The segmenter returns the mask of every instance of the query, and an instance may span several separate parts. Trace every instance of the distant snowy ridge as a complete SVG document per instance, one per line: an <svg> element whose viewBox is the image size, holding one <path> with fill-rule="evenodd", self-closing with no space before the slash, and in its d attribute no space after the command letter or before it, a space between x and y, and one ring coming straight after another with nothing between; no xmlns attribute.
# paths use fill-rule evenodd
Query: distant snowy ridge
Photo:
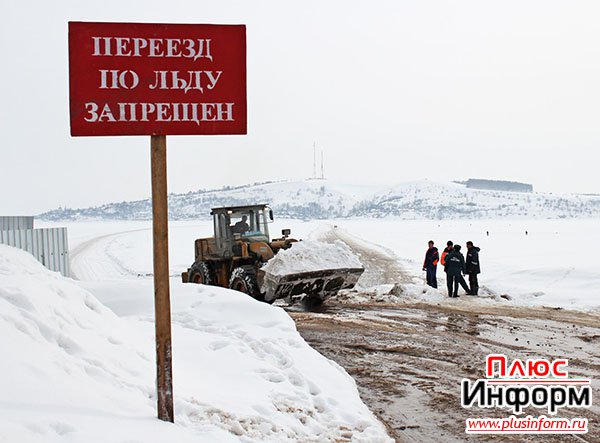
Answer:
<svg viewBox="0 0 600 443"><path fill-rule="evenodd" d="M236 187L227 187L215 190L203 190L169 195L169 215L172 220L201 219L209 217L211 207L216 207L262 203L271 203L277 217L299 219L324 219L354 217L371 217L380 218L390 216L406 219L468 219L509 217L514 218L600 218L600 195L559 195L539 193L526 193L470 189L460 184L431 182L426 180L403 183L393 187L346 185L324 180L308 180L295 182L268 182ZM134 201L108 204L81 209L60 208L41 214L40 218L47 220L143 220L151 218L151 200Z"/></svg>
<svg viewBox="0 0 600 443"><path fill-rule="evenodd" d="M423 181L407 183L379 194L367 201L361 202L353 207L352 215L374 217L396 216L405 219L472 219L509 217L514 218L536 218L547 219L570 218L588 218L600 216L600 198L580 195L559 195L539 193L529 193L471 189L459 184L445 184Z"/></svg>

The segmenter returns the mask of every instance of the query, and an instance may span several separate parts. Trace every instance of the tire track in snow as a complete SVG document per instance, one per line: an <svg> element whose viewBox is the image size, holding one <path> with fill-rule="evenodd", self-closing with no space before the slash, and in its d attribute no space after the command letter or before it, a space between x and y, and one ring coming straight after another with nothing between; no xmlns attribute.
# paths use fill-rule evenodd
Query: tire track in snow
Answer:
<svg viewBox="0 0 600 443"><path fill-rule="evenodd" d="M70 257L71 275L74 280L99 280L107 277L132 276L137 276L137 274L125 266L112 255L108 252L111 242L120 236L137 232L150 230L150 228L137 229L124 231L98 236L81 243L70 251Z"/></svg>

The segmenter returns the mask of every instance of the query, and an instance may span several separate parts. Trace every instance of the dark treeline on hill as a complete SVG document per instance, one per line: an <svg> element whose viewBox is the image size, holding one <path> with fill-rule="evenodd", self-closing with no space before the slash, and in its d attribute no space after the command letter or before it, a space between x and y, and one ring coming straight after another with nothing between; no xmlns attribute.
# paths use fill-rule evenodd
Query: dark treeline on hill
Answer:
<svg viewBox="0 0 600 443"><path fill-rule="evenodd" d="M565 196L528 192L508 192L504 190L482 190L465 187L466 183L435 183L427 181L410 182L387 188L360 187L355 185L347 186L324 180L309 180L298 182L268 182L211 190L201 190L169 195L169 217L174 220L208 219L211 208L217 207L263 203L270 203L278 218L308 219L325 219L351 217L381 218L390 216L406 219L463 219L511 217L516 218L600 218L600 197L596 195L571 195ZM115 203L80 209L61 208L38 215L43 219L52 221L73 220L151 220L151 200L147 199L134 201Z"/></svg>
<svg viewBox="0 0 600 443"><path fill-rule="evenodd" d="M493 190L513 192L533 192L533 185L529 184L511 181L496 180L478 179L468 179L466 183L465 182L467 188L485 190Z"/></svg>

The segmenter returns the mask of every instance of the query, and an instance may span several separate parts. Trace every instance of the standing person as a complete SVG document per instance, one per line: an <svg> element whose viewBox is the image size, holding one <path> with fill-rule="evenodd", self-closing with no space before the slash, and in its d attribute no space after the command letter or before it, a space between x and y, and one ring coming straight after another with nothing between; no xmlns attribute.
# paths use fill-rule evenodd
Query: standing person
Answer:
<svg viewBox="0 0 600 443"><path fill-rule="evenodd" d="M437 265L439 260L439 256L438 249L434 247L434 243L431 239L428 243L428 248L426 252L425 259L423 265L423 269L426 273L427 284L433 288L437 288L437 279L436 275L437 271Z"/></svg>
<svg viewBox="0 0 600 443"><path fill-rule="evenodd" d="M481 273L480 272L479 254L480 248L474 246L472 241L468 241L466 244L467 248L466 263L466 270L469 276L469 283L471 290L469 295L478 295L478 291L479 287L477 274Z"/></svg>
<svg viewBox="0 0 600 443"><path fill-rule="evenodd" d="M468 293L470 292L462 275L465 273L466 269L464 257L460 251L461 247L460 245L454 245L453 250L447 254L445 258L447 277L448 296L453 298L458 296L458 285L460 284L464 290Z"/></svg>
<svg viewBox="0 0 600 443"><path fill-rule="evenodd" d="M447 247L443 250L440 261L441 263L444 267L444 272L448 272L446 270L446 263L445 259L447 255L447 254L453 250L453 242L449 240L447 243Z"/></svg>
<svg viewBox="0 0 600 443"><path fill-rule="evenodd" d="M447 243L447 247L442 252L440 261L441 263L444 267L444 272L446 273L446 277L447 285L449 284L449 280L450 278L448 274L447 267L447 262L446 258L448 254L452 251L453 251L453 243L450 239Z"/></svg>

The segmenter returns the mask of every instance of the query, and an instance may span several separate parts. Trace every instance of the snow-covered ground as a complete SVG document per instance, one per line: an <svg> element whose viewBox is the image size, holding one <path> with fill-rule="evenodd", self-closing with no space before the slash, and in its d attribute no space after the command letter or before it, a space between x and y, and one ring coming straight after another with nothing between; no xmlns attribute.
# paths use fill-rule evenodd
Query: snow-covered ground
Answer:
<svg viewBox="0 0 600 443"><path fill-rule="evenodd" d="M597 295L600 282L596 254L600 249L600 237L597 233L598 220L498 220L416 221L385 219L358 219L323 221L276 220L271 227L271 234L279 234L282 228L291 228L293 237L308 238L316 232L336 226L352 235L386 248L396 255L407 272L415 276L424 276L421 268L428 240L433 239L441 252L448 239L464 245L469 239L481 248L480 257L482 271L479 284L496 294L507 294L515 304L556 306L579 309L600 308L600 299ZM88 280L102 280L118 278L137 278L152 274L151 234L150 221L134 222L88 222L68 223L73 272L80 278ZM193 262L193 242L195 238L211 235L212 222L175 221L170 223L170 266L172 275L176 276ZM438 267L439 286L443 294L445 285L443 269Z"/></svg>
<svg viewBox="0 0 600 443"><path fill-rule="evenodd" d="M282 309L257 302L241 293L199 285L185 285L172 279L173 355L176 424L168 424L155 419L155 378L152 279L127 274L140 263L126 260L146 253L140 242L145 236L138 225L118 225L130 233L107 238L108 226L88 227L88 237L72 227L72 244L87 248L80 272L93 270L91 282L77 282L46 270L26 252L0 245L0 351L4 358L0 370L0 442L132 442L327 441L389 442L383 427L360 400L354 381L344 370L309 347L297 332L293 321ZM121 260L114 266L104 266L114 258L113 253ZM132 242L138 246L137 253L129 250ZM98 257L99 269L94 268L94 257ZM105 236L91 242L89 237Z"/></svg>
<svg viewBox="0 0 600 443"><path fill-rule="evenodd" d="M210 221L170 223L170 258L172 298L176 425L155 420L151 227L148 221L134 222L68 222L72 267L78 282L45 270L24 252L0 246L0 350L6 358L0 370L0 413L3 418L0 441L78 441L321 441L325 440L388 441L383 428L361 401L353 381L339 366L323 357L306 344L285 312L229 290L180 283L179 274L193 262L193 239L212 234ZM481 247L482 285L495 294L509 294L512 300L499 299L498 303L559 306L580 309L599 309L597 290L600 279L594 257L600 246L595 220L481 221L458 221L450 222L355 219L325 221L277 220L270 229L276 236L282 228L291 228L296 238L318 238L330 232L396 259L412 280L417 297L423 289L421 266L428 239L433 239L441 249L448 239L464 244L468 239ZM422 299L437 300L444 296L442 269L438 274L441 291L427 290Z"/></svg>

